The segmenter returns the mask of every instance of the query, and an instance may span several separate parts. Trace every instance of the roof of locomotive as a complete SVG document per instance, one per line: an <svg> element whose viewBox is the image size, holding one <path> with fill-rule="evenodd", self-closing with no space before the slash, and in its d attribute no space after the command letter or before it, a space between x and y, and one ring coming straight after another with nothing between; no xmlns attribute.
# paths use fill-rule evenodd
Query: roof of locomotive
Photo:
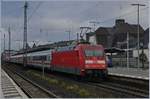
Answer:
<svg viewBox="0 0 150 99"><path fill-rule="evenodd" d="M88 44L80 44L75 48L77 49L82 48L80 49L87 50L85 49L94 50L94 49L97 50L95 49L100 50L104 50L104 47L102 45L98 45Z"/></svg>
<svg viewBox="0 0 150 99"><path fill-rule="evenodd" d="M90 44L78 44L78 46L87 47L91 46L92 47L98 47L103 48L103 46L99 44L98 45Z"/></svg>
<svg viewBox="0 0 150 99"><path fill-rule="evenodd" d="M74 50L74 49L82 47L83 48L88 48L86 47L91 48L97 48L104 49L102 45L98 45L86 44L73 44L75 45L71 45L63 47L56 48L55 51L65 51Z"/></svg>

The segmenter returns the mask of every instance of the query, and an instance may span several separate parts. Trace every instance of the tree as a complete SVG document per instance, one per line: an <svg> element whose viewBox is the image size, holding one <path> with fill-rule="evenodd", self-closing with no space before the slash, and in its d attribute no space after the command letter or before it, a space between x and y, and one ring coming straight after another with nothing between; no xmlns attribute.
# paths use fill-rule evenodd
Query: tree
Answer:
<svg viewBox="0 0 150 99"><path fill-rule="evenodd" d="M142 52L139 57L140 58L140 62L142 62L142 66L144 69L144 63L147 62L148 59L147 58L146 53L145 55L144 50L142 50Z"/></svg>
<svg viewBox="0 0 150 99"><path fill-rule="evenodd" d="M32 48L35 48L36 46L36 44L34 43Z"/></svg>

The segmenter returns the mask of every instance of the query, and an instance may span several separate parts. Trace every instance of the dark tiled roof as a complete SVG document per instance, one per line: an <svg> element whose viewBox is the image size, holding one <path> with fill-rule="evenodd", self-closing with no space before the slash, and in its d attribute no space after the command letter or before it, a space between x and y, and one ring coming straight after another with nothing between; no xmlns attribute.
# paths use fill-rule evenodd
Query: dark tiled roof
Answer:
<svg viewBox="0 0 150 99"><path fill-rule="evenodd" d="M103 43L105 42L110 43L112 44L107 44L104 46L111 47L116 46L117 42L124 42L126 40L127 34L128 32L129 34L129 36L132 37L137 38L137 29L138 25L134 24L125 23L125 21L123 20L119 21L121 20L117 20L115 26L111 27L99 27L95 32L96 35L98 36L97 38L98 40L99 38L98 37L104 37L103 39L103 42L97 42L100 43L104 44ZM143 40L143 37L144 29L140 26L139 25L140 35L140 41L142 37ZM106 40L104 40L104 38L106 38ZM88 34L87 36L89 36ZM100 41L102 41L101 39Z"/></svg>
<svg viewBox="0 0 150 99"><path fill-rule="evenodd" d="M117 26L111 27L100 27L94 32L97 34L108 34L106 35L111 34L112 34L116 33L114 34L119 33L127 33L128 32L132 34L137 34L137 26L139 25L125 23L123 24L122 24L116 27ZM144 33L142 32L144 31L142 27L140 25L140 33Z"/></svg>
<svg viewBox="0 0 150 99"><path fill-rule="evenodd" d="M107 27L102 27L98 28L95 32L98 36L100 34L104 34L108 35L109 34L107 30Z"/></svg>
<svg viewBox="0 0 150 99"><path fill-rule="evenodd" d="M138 25L125 23L117 27L114 26L114 30L115 29L117 33L125 33L129 32L131 34L137 34L137 27ZM144 33L142 32L144 31L142 27L140 25L140 33Z"/></svg>

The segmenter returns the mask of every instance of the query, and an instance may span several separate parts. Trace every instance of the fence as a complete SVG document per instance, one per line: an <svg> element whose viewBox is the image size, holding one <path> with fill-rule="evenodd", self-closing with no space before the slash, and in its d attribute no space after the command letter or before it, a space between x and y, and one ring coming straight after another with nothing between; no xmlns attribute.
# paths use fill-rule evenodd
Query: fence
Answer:
<svg viewBox="0 0 150 99"><path fill-rule="evenodd" d="M127 58L112 58L112 63L114 67L127 67ZM129 68L138 68L138 62L137 58L129 58ZM147 68L148 70L149 66L149 62L145 62L144 65L144 67L143 67L141 62L140 61L139 67L142 68Z"/></svg>

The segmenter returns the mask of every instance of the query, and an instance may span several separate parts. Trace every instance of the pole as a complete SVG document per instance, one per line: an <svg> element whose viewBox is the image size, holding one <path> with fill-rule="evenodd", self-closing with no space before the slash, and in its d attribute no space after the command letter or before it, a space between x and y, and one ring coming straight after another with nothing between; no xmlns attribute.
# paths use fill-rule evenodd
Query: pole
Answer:
<svg viewBox="0 0 150 99"><path fill-rule="evenodd" d="M127 31L127 68L129 68L129 33Z"/></svg>
<svg viewBox="0 0 150 99"><path fill-rule="evenodd" d="M70 40L70 32L72 31L69 31L69 42Z"/></svg>
<svg viewBox="0 0 150 99"><path fill-rule="evenodd" d="M68 32L68 39L70 42L70 35L71 31L69 30L65 32Z"/></svg>
<svg viewBox="0 0 150 99"><path fill-rule="evenodd" d="M5 33L4 35L4 53L5 51Z"/></svg>
<svg viewBox="0 0 150 99"><path fill-rule="evenodd" d="M77 33L77 44L79 41L79 33Z"/></svg>
<svg viewBox="0 0 150 99"><path fill-rule="evenodd" d="M142 54L141 52L142 56L141 54L142 60L142 67L144 70L144 65L145 57L144 50L143 45L144 47L143 42L141 46L142 46Z"/></svg>
<svg viewBox="0 0 150 99"><path fill-rule="evenodd" d="M20 44L21 40L16 40L14 41L18 42L18 52L20 50L21 42Z"/></svg>
<svg viewBox="0 0 150 99"><path fill-rule="evenodd" d="M20 49L20 47L21 45L19 41L19 48L18 52Z"/></svg>
<svg viewBox="0 0 150 99"><path fill-rule="evenodd" d="M45 69L44 64L44 60L42 58L42 66L43 64L42 69L42 76L44 79L44 67Z"/></svg>
<svg viewBox="0 0 150 99"><path fill-rule="evenodd" d="M139 64L139 4L138 7L138 11L137 9L138 14L137 18L138 17L137 19L138 27L137 33L138 31L138 69L140 67Z"/></svg>
<svg viewBox="0 0 150 99"><path fill-rule="evenodd" d="M23 44L23 50L24 52L23 57L23 61L24 67L26 67L27 61L27 11L28 5L26 0L24 7L24 35L23 39L24 37Z"/></svg>
<svg viewBox="0 0 150 99"><path fill-rule="evenodd" d="M11 34L10 25L8 29L9 39L9 45L8 43L9 47L8 45L9 49L9 56L8 54L9 58L9 62L10 60L10 56L11 44Z"/></svg>
<svg viewBox="0 0 150 99"><path fill-rule="evenodd" d="M95 33L96 30L96 24L97 24L101 23L97 21L92 21L88 22L93 24L93 29Z"/></svg>
<svg viewBox="0 0 150 99"><path fill-rule="evenodd" d="M93 28L95 32L96 23L93 23Z"/></svg>
<svg viewBox="0 0 150 99"><path fill-rule="evenodd" d="M139 31L140 33L139 26L139 7L142 6L146 6L143 4L132 4L132 6L137 6L137 21L138 27L137 25L137 30L138 36L137 34L138 40L137 38L138 46L137 45L138 53L138 68L140 68L140 64L139 55L140 54L139 51L139 41L140 43L139 38Z"/></svg>

